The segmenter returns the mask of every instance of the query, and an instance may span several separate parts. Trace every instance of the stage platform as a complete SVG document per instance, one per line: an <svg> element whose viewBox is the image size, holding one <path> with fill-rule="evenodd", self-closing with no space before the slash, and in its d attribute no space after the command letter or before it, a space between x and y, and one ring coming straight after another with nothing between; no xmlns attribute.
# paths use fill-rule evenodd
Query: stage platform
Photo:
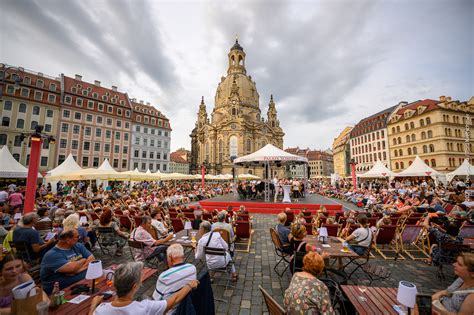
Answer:
<svg viewBox="0 0 474 315"><path fill-rule="evenodd" d="M199 202L202 208L211 211L216 209L221 210L227 209L231 205L233 209L237 209L240 205L244 205L249 212L251 213L274 214L279 213L287 208L293 209L297 211L305 209L315 212L320 209L323 204L332 216L336 212L340 212L351 207L343 204L339 202L317 194L309 194L304 198L296 199L298 200L292 199L292 203L283 203L280 201L276 202L266 202L260 199L254 200L247 200L241 199L233 194L225 195L205 200Z"/></svg>

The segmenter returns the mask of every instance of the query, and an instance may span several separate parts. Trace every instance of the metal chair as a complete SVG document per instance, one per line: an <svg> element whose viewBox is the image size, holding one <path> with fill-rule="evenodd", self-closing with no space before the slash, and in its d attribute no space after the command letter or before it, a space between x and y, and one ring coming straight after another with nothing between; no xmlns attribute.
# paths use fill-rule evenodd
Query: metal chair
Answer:
<svg viewBox="0 0 474 315"><path fill-rule="evenodd" d="M35 265L39 263L39 258L34 257L36 256L31 247L31 245L24 241L18 241L16 242L9 242L10 247L12 251L12 253L16 254L16 255L26 262L32 265Z"/></svg>
<svg viewBox="0 0 474 315"><path fill-rule="evenodd" d="M371 285L373 281L375 281L386 280L390 278L394 268L397 261L400 256L400 252L397 252L393 261L391 265L388 267L385 265L375 264L369 263L362 266L362 271L368 276L370 283L369 281L369 286Z"/></svg>
<svg viewBox="0 0 474 315"><path fill-rule="evenodd" d="M453 243L437 243L440 251L440 255L439 260L434 264L438 267L437 270L437 277L441 280L445 280L445 277L443 267L445 265L452 265L456 260L459 255L463 252L470 252L471 250L470 245Z"/></svg>
<svg viewBox="0 0 474 315"><path fill-rule="evenodd" d="M210 272L225 273L228 275L227 280L225 285L225 289L230 288L228 287L233 288L233 286L229 285L232 279L232 267L234 263L231 259L225 266L214 268L208 268ZM206 246L204 246L204 252L206 256L220 256L226 259L228 251L223 248L217 248Z"/></svg>
<svg viewBox="0 0 474 315"><path fill-rule="evenodd" d="M138 241L128 240L128 244L131 256L134 261L142 261L145 265L151 267L149 268L153 268L158 269L159 263L160 263L157 256L150 257L146 257L145 251L145 247L146 245L142 242ZM143 259L139 259L136 257L143 257Z"/></svg>
<svg viewBox="0 0 474 315"><path fill-rule="evenodd" d="M118 237L115 231L112 227L98 227L97 230L97 243L98 243L101 250L104 255L110 255L112 254L109 248L113 246L116 247L116 243L114 240L114 238Z"/></svg>
<svg viewBox="0 0 474 315"><path fill-rule="evenodd" d="M274 267L274 271L276 272L279 277L282 277L285 272L290 266L291 258L291 254L288 253L289 243L286 249L283 245L279 237L277 232L274 228L270 228L270 231L272 242L273 243L276 256L280 258L279 260ZM284 269L281 273L279 273L277 267L278 269L279 264L283 262L286 266Z"/></svg>
<svg viewBox="0 0 474 315"><path fill-rule="evenodd" d="M270 315L283 315L287 314L287 313L283 307L279 305L277 301L275 301L271 295L261 286L259 284L259 289L260 289L264 298L268 311Z"/></svg>

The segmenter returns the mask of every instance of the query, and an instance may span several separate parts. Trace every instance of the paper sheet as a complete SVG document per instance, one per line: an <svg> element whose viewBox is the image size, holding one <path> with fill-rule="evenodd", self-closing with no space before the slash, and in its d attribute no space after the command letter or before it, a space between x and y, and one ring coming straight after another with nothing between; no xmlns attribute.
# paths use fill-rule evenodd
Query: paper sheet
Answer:
<svg viewBox="0 0 474 315"><path fill-rule="evenodd" d="M79 295L72 299L68 301L69 303L78 304L79 304L90 297L91 296L85 295L81 295L83 294Z"/></svg>
<svg viewBox="0 0 474 315"><path fill-rule="evenodd" d="M328 244L322 244L322 247L327 247L325 248L332 247Z"/></svg>
<svg viewBox="0 0 474 315"><path fill-rule="evenodd" d="M55 237L56 233L54 232L47 232L49 233L45 236L45 240L48 241L51 239Z"/></svg>

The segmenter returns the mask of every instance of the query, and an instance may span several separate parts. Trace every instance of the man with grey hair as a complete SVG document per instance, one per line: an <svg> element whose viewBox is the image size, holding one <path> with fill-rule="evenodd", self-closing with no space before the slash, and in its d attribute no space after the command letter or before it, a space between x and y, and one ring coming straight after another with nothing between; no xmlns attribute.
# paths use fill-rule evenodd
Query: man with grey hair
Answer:
<svg viewBox="0 0 474 315"><path fill-rule="evenodd" d="M178 291L191 280L196 280L196 267L193 265L185 262L183 245L178 244L171 244L167 250L167 261L169 269L161 273L157 281L154 293L153 294L153 299L158 300L162 300L166 299L171 295Z"/></svg>
<svg viewBox="0 0 474 315"><path fill-rule="evenodd" d="M100 304L104 296L98 296L94 297L91 303L89 314L101 315L124 314L131 314L135 315L144 314L155 314L159 315L164 314L176 306L194 289L200 284L197 280L187 281L182 288L165 300L156 301L147 299L140 301L135 301L134 298L142 283L143 262L130 262L119 266L114 275L114 285L117 296L112 302Z"/></svg>
<svg viewBox="0 0 474 315"><path fill-rule="evenodd" d="M217 214L217 218L218 222L213 223L212 226L212 231L214 231L216 229L224 229L228 231L229 233L230 238L231 242L231 244L234 238L234 234L233 229L231 224L225 222L226 216L226 211L222 211Z"/></svg>
<svg viewBox="0 0 474 315"><path fill-rule="evenodd" d="M54 238L52 238L46 242L41 239L40 234L37 230L33 229L34 224L38 221L39 217L36 213L28 213L22 217L22 225L17 227L13 232L13 243L21 242L25 242L32 259L41 258L48 250L54 246L55 242Z"/></svg>
<svg viewBox="0 0 474 315"><path fill-rule="evenodd" d="M200 226L199 234L203 236L199 240L197 246L195 256L196 259L201 259L204 255L204 247L207 247L224 249L227 251L226 256L206 255L206 262L209 269L213 269L222 268L228 265L232 260L230 253L228 251L229 247L225 240L221 237L220 233L214 232L211 231L211 225L209 221L203 221ZM233 280L237 280L237 275L234 264L231 269Z"/></svg>

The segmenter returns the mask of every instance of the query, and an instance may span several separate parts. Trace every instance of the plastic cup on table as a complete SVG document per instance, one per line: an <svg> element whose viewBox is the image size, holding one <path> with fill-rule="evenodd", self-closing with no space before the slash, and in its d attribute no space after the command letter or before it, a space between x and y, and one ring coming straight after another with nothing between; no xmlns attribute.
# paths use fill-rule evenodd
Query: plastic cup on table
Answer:
<svg viewBox="0 0 474 315"><path fill-rule="evenodd" d="M47 315L48 313L49 306L49 302L45 301L42 301L36 304L37 315Z"/></svg>

